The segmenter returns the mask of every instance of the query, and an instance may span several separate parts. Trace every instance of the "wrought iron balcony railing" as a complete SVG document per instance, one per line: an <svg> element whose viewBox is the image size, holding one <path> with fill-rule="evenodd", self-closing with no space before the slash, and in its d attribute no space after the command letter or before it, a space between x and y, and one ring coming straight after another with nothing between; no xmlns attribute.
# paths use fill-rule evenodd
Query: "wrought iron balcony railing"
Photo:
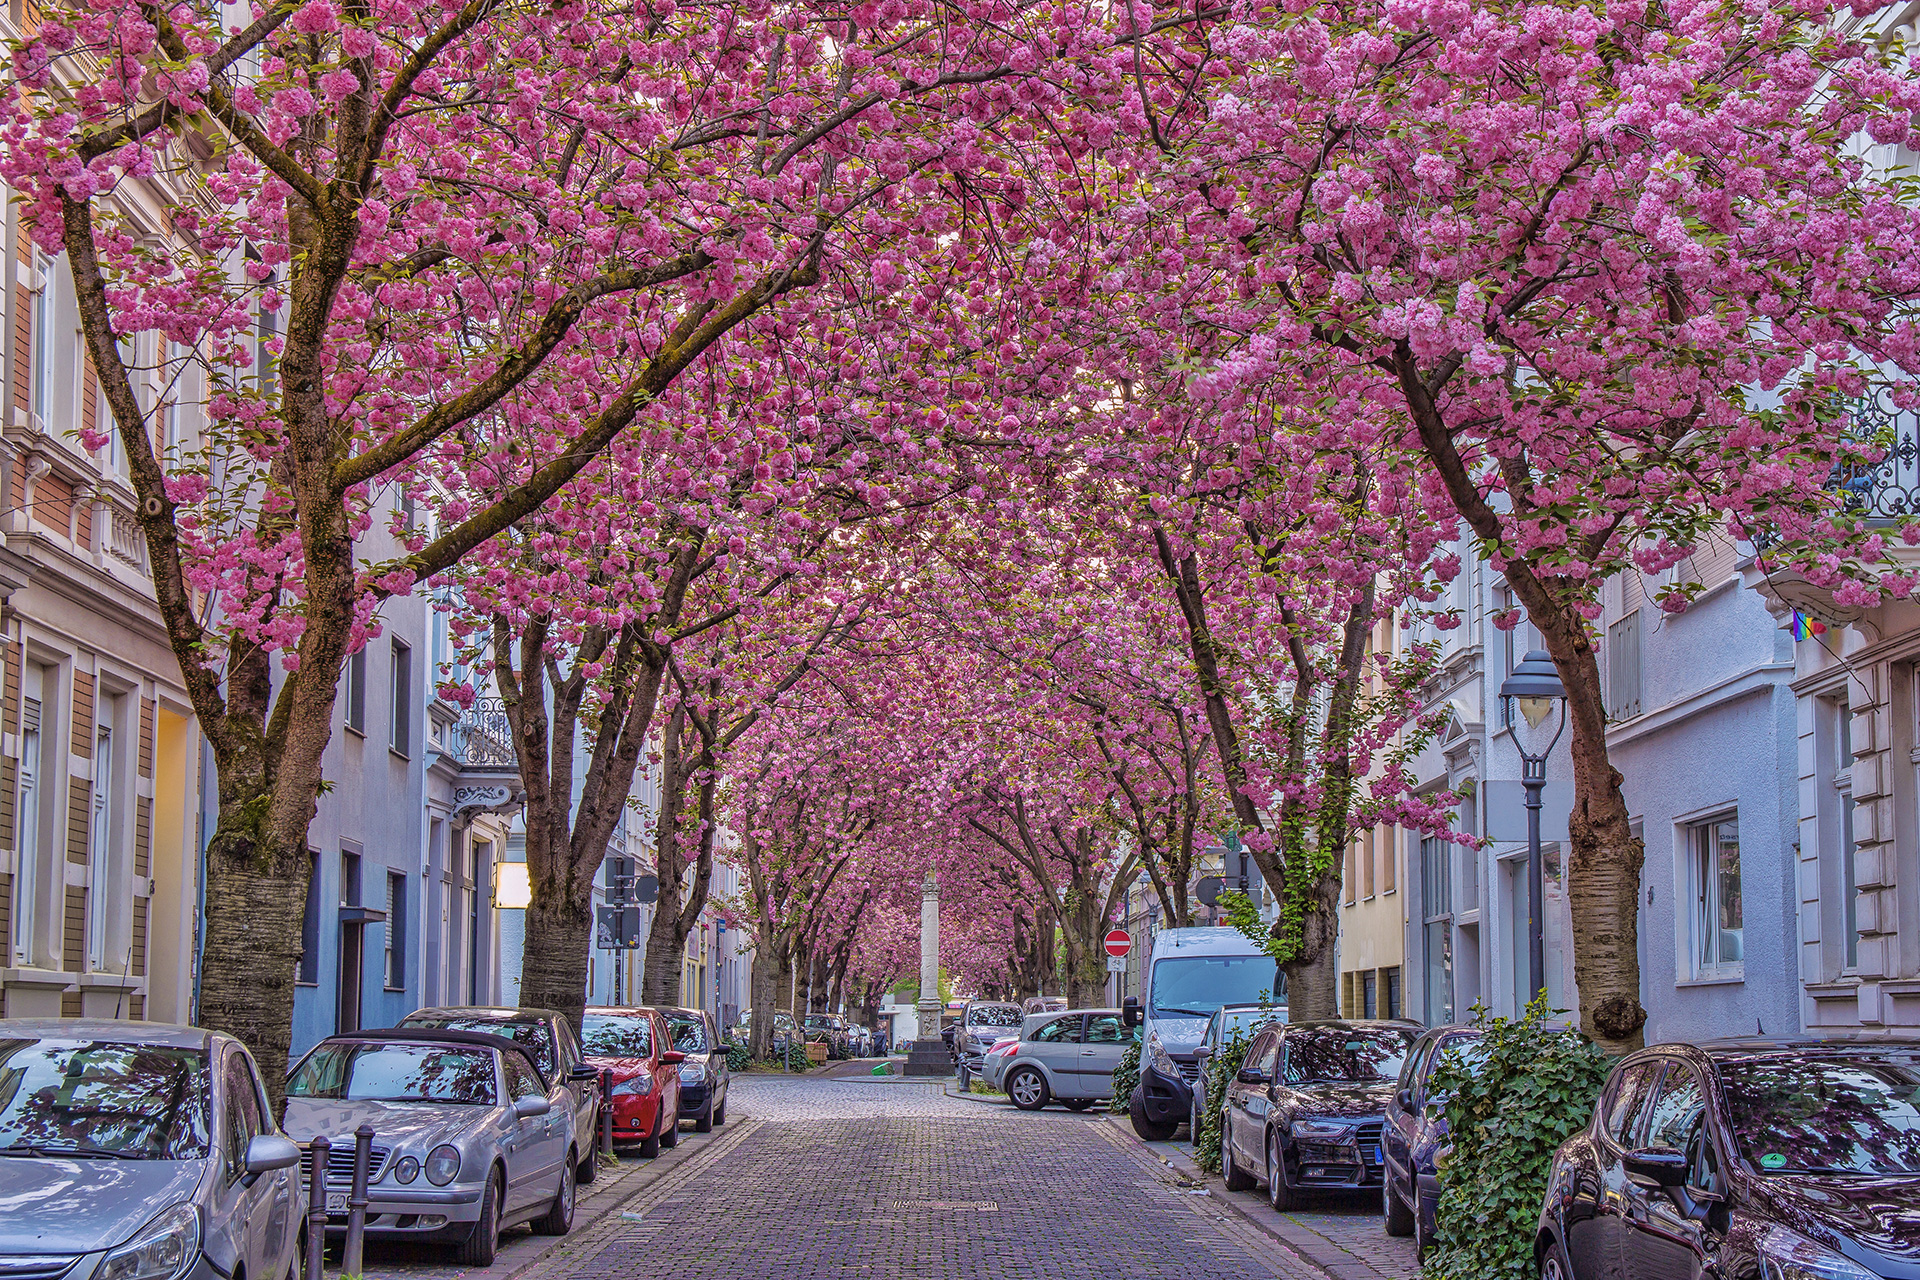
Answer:
<svg viewBox="0 0 1920 1280"><path fill-rule="evenodd" d="M514 747L512 728L502 700L494 697L482 697L474 701L447 733L449 752L463 768L517 768L517 754Z"/></svg>
<svg viewBox="0 0 1920 1280"><path fill-rule="evenodd" d="M1920 414L1894 407L1888 389L1882 388L1854 403L1851 436L1858 440L1874 443L1886 451L1880 461L1867 467L1836 467L1829 486L1842 495L1843 507L1848 513L1869 518L1899 519L1920 514Z"/></svg>

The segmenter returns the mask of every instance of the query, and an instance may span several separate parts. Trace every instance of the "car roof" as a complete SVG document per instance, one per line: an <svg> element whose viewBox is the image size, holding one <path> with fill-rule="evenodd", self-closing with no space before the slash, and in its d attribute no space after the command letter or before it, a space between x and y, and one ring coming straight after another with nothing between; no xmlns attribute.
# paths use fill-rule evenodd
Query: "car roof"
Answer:
<svg viewBox="0 0 1920 1280"><path fill-rule="evenodd" d="M654 1012L666 1013L667 1010L649 1006L596 1006L590 1005L583 1008L583 1014L608 1015L644 1015Z"/></svg>
<svg viewBox="0 0 1920 1280"><path fill-rule="evenodd" d="M96 1018L69 1019L57 1018L23 1018L19 1019L0 1019L0 1036L24 1038L29 1037L62 1040L105 1040L123 1043L208 1050L214 1041L231 1039L205 1029L181 1025Z"/></svg>
<svg viewBox="0 0 1920 1280"><path fill-rule="evenodd" d="M1323 1019L1289 1023L1285 1025L1288 1032L1325 1028L1359 1030L1392 1029L1421 1033L1427 1029L1421 1024L1405 1020L1367 1019Z"/></svg>
<svg viewBox="0 0 1920 1280"><path fill-rule="evenodd" d="M417 1009L406 1018L435 1017L455 1017L492 1020L517 1023L555 1019L563 1016L556 1011L548 1009L495 1006L443 1006Z"/></svg>
<svg viewBox="0 0 1920 1280"><path fill-rule="evenodd" d="M1237 928L1230 926L1202 926L1163 930L1154 936L1152 958L1156 960L1172 954L1219 956L1256 956L1265 954Z"/></svg>
<svg viewBox="0 0 1920 1280"><path fill-rule="evenodd" d="M1920 1054L1920 1038L1848 1033L1826 1036L1745 1036L1716 1038L1693 1043L1672 1042L1648 1046L1643 1052L1683 1053L1715 1059L1771 1053L1834 1053L1867 1051L1891 1054Z"/></svg>
<svg viewBox="0 0 1920 1280"><path fill-rule="evenodd" d="M677 1015L692 1018L703 1018L707 1016L704 1010L689 1007L673 1006L658 1006L657 1010L664 1015Z"/></svg>
<svg viewBox="0 0 1920 1280"><path fill-rule="evenodd" d="M392 1042L451 1043L518 1054L528 1063L543 1082L547 1079L527 1047L507 1037L488 1033L456 1030L396 1027L383 1029L368 1029L329 1036L319 1043L373 1043Z"/></svg>

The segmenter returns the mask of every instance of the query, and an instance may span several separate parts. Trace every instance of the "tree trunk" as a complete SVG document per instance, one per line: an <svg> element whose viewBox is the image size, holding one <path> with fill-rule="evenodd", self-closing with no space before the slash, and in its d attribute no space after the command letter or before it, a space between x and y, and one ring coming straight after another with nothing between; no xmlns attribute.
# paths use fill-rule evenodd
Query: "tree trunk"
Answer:
<svg viewBox="0 0 1920 1280"><path fill-rule="evenodd" d="M525 913L525 938L521 978L520 1005L524 1008L553 1009L566 1015L577 1029L585 1003L584 960L590 955L594 939L591 901L583 909L571 895L557 894L545 898L536 895Z"/></svg>
<svg viewBox="0 0 1920 1280"><path fill-rule="evenodd" d="M756 944L750 969L751 1011L749 1030L750 1055L756 1062L769 1058L779 988L785 977L784 967L774 958L772 945L763 938Z"/></svg>
<svg viewBox="0 0 1920 1280"><path fill-rule="evenodd" d="M207 850L208 880L199 1024L240 1038L252 1051L267 1083L276 1116L279 1112L291 1047L291 1025L305 900L313 859L304 842L269 858L258 845L233 835L223 820Z"/></svg>
<svg viewBox="0 0 1920 1280"><path fill-rule="evenodd" d="M1304 920L1305 935L1300 959L1280 965L1279 970L1285 974L1289 1021L1296 1022L1339 1017L1337 938L1341 881L1337 876L1329 880L1325 878L1313 887L1314 901Z"/></svg>

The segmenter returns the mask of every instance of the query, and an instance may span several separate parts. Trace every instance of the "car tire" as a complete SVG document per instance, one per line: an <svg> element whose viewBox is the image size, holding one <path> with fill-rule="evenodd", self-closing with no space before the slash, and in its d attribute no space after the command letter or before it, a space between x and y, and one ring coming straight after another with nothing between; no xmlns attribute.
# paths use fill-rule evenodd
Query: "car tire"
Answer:
<svg viewBox="0 0 1920 1280"><path fill-rule="evenodd" d="M1045 1107L1051 1098L1050 1089L1042 1073L1037 1069L1026 1067L1015 1071L1007 1080L1007 1092L1015 1107L1029 1111L1037 1111Z"/></svg>
<svg viewBox="0 0 1920 1280"><path fill-rule="evenodd" d="M656 1130L639 1144L639 1154L643 1159L654 1159L660 1154L661 1146L661 1137L656 1125Z"/></svg>
<svg viewBox="0 0 1920 1280"><path fill-rule="evenodd" d="M497 1256L501 1228L500 1217L502 1196L500 1175L496 1172L490 1178L482 1198L480 1216L476 1221L468 1238L459 1245L456 1251L457 1261L466 1266L479 1267L490 1267Z"/></svg>
<svg viewBox="0 0 1920 1280"><path fill-rule="evenodd" d="M700 1113L694 1118L693 1125L694 1131L700 1133L710 1132L716 1122L716 1108L710 1095L708 1100Z"/></svg>
<svg viewBox="0 0 1920 1280"><path fill-rule="evenodd" d="M1281 1156L1277 1136L1269 1132L1266 1144L1266 1174L1268 1185L1268 1202L1273 1209L1279 1212L1287 1212L1296 1207L1300 1196L1287 1184L1283 1160Z"/></svg>
<svg viewBox="0 0 1920 1280"><path fill-rule="evenodd" d="M1230 1123L1224 1110L1221 1117L1221 1163L1224 1186L1227 1190L1236 1192L1251 1189L1257 1185L1257 1179L1252 1173L1240 1168L1235 1157L1231 1138Z"/></svg>
<svg viewBox="0 0 1920 1280"><path fill-rule="evenodd" d="M1416 1234L1416 1214L1394 1190L1390 1168L1383 1174L1382 1191L1384 1230L1388 1236L1404 1238Z"/></svg>
<svg viewBox="0 0 1920 1280"><path fill-rule="evenodd" d="M576 1171L577 1167L571 1160L562 1164L560 1185L554 1199L547 1212L532 1222L532 1229L537 1234L551 1236L565 1236L570 1230L574 1214L577 1182Z"/></svg>
<svg viewBox="0 0 1920 1280"><path fill-rule="evenodd" d="M1538 1263L1538 1273L1542 1280L1574 1280L1574 1274L1558 1239L1550 1236L1545 1249L1541 1251Z"/></svg>
<svg viewBox="0 0 1920 1280"><path fill-rule="evenodd" d="M576 1183L582 1185L593 1182L597 1174L597 1143L591 1142L585 1154L575 1161Z"/></svg>
<svg viewBox="0 0 1920 1280"><path fill-rule="evenodd" d="M660 1136L661 1145L667 1149L674 1149L677 1145L679 1134L679 1121L677 1107L666 1115Z"/></svg>
<svg viewBox="0 0 1920 1280"><path fill-rule="evenodd" d="M1129 1102L1129 1118L1136 1133L1142 1140L1153 1142L1171 1140L1177 1131L1178 1122L1156 1124L1150 1120L1146 1114L1140 1097L1136 1094Z"/></svg>
<svg viewBox="0 0 1920 1280"><path fill-rule="evenodd" d="M712 1109L712 1123L717 1126L724 1125L726 1121L725 1114L725 1102L724 1098L719 1104Z"/></svg>

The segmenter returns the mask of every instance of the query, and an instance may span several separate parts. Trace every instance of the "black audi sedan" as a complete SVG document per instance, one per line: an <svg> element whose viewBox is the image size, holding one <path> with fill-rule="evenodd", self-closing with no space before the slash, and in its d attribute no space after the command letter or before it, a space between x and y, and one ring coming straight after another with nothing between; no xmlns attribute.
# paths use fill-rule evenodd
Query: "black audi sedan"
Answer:
<svg viewBox="0 0 1920 1280"><path fill-rule="evenodd" d="M1614 1068L1589 1127L1562 1145L1553 1162L1535 1240L1542 1280L1649 1280L1707 1275L1792 1280L1867 1280L1920 1277L1920 1040L1845 1038L1795 1040L1748 1038L1656 1046L1625 1058Z"/></svg>
<svg viewBox="0 0 1920 1280"><path fill-rule="evenodd" d="M1269 1027L1253 1039L1234 1082L1229 1083L1222 1109L1222 1171L1228 1190L1244 1190L1264 1181L1275 1209L1289 1210L1304 1192L1381 1186L1383 1118L1405 1059L1423 1029L1417 1024L1393 1021L1316 1021Z"/></svg>

